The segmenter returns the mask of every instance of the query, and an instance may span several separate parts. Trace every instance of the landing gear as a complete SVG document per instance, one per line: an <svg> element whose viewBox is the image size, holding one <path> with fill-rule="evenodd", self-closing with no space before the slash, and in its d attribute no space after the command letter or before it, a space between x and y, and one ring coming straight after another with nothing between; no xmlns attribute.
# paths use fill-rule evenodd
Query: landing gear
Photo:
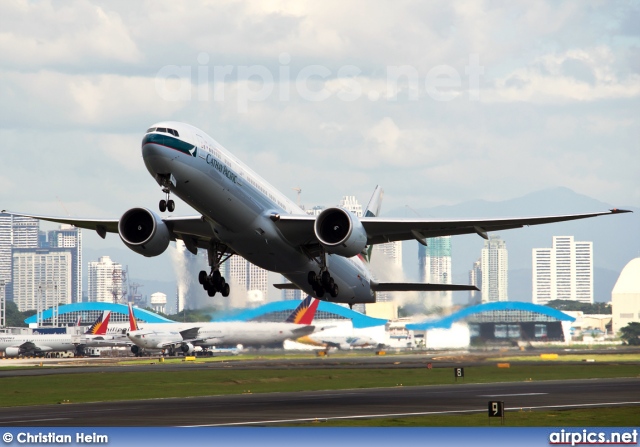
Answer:
<svg viewBox="0 0 640 447"><path fill-rule="evenodd" d="M308 282L313 288L317 298L322 299L325 293L328 293L332 298L336 298L339 293L339 289L335 281L331 276L328 270L327 254L324 251L321 255L321 266L320 273L316 274L313 270L308 273Z"/></svg>
<svg viewBox="0 0 640 447"><path fill-rule="evenodd" d="M212 244L208 249L209 264L211 267L211 273L209 274L205 271L200 271L198 277L199 282L207 292L209 297L214 297L219 292L224 297L228 297L230 293L230 287L223 276L221 274L219 270L221 264L232 256L232 254L226 254L226 247L218 244Z"/></svg>
<svg viewBox="0 0 640 447"><path fill-rule="evenodd" d="M166 194L166 199L160 200L159 204L159 208L160 212L166 212L164 211L173 212L175 209L175 202L170 199L171 186L176 187L176 181L172 174L158 174L156 178L158 182L162 187L162 191Z"/></svg>

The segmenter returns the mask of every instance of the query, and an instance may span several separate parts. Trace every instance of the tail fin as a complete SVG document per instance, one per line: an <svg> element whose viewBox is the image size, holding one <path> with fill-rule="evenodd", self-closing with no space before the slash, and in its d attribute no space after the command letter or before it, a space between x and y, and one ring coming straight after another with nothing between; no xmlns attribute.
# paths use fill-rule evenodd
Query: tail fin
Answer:
<svg viewBox="0 0 640 447"><path fill-rule="evenodd" d="M110 317L111 311L106 311L102 320L102 321L94 333L96 335L106 335Z"/></svg>
<svg viewBox="0 0 640 447"><path fill-rule="evenodd" d="M308 325L312 322L319 304L319 300L318 300L309 296L300 303L300 304L289 316L285 321L289 323L304 324Z"/></svg>
<svg viewBox="0 0 640 447"><path fill-rule="evenodd" d="M104 310L90 327L85 331L85 334L95 335L100 328L101 325L105 314Z"/></svg>
<svg viewBox="0 0 640 447"><path fill-rule="evenodd" d="M135 331L139 330L137 323L137 321L134 315L134 314L131 302L128 304L129 316L130 331Z"/></svg>
<svg viewBox="0 0 640 447"><path fill-rule="evenodd" d="M383 197L384 193L382 188L378 185L377 185L367 206L364 211L363 217L375 217L379 216ZM366 262L370 262L373 245L368 245L370 246L366 246L361 254Z"/></svg>

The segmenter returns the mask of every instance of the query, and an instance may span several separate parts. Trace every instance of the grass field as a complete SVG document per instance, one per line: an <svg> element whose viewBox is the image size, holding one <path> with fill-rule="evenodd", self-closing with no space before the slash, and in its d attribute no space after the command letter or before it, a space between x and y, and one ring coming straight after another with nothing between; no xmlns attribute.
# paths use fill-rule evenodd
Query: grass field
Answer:
<svg viewBox="0 0 640 447"><path fill-rule="evenodd" d="M348 389L361 388L454 384L452 368L402 368L370 369L305 369L219 370L193 370L186 365L174 371L140 372L120 372L116 365L114 372L98 373L60 374L25 377L0 377L0 406L9 406L52 404L63 402L89 402L229 394ZM562 355L556 360L544 360L537 356L498 356L485 366L465 366L465 379L457 383L478 383L626 377L640 377L639 356L635 354L611 355ZM511 409L507 406L505 425L514 427L633 426L640 420L640 407L616 407L572 410L532 411L528 409ZM453 414L448 415L434 414L410 417L319 420L286 426L343 427L483 427L500 425L500 419L489 420L485 411L475 413ZM158 363L157 358L120 362L125 365ZM212 359L197 359L198 362L238 361L238 357L217 357ZM498 368L496 363L512 362L509 368ZM2 370L17 368L9 363L2 362ZM183 363L178 359L166 359L167 363ZM583 362L588 357L596 362ZM262 359L266 356L253 356Z"/></svg>

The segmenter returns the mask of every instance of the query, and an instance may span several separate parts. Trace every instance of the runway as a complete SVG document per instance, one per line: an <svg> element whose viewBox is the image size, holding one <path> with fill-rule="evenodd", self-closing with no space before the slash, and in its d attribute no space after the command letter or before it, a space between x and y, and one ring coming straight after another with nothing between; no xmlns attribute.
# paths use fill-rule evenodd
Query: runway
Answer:
<svg viewBox="0 0 640 447"><path fill-rule="evenodd" d="M403 417L419 415L486 412L488 400L504 400L506 410L549 409L599 407L626 405L640 405L640 378L611 379L478 384L459 384L442 386L402 387L332 391L253 394L172 399L164 399L4 408L0 409L0 426L257 426L290 425L298 422L347 418Z"/></svg>

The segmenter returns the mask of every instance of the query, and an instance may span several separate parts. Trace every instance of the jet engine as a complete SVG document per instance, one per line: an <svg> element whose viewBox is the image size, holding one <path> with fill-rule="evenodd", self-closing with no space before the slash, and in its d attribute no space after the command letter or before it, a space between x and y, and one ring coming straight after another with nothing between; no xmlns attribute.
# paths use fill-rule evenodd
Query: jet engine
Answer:
<svg viewBox="0 0 640 447"><path fill-rule="evenodd" d="M181 345L181 349L184 354L190 354L194 352L195 348L193 344L189 343L185 343Z"/></svg>
<svg viewBox="0 0 640 447"><path fill-rule="evenodd" d="M359 219L352 213L342 208L327 208L316 218L314 226L315 235L328 253L335 254L346 257L350 257L355 256L363 251L367 244L367 234Z"/></svg>
<svg viewBox="0 0 640 447"><path fill-rule="evenodd" d="M141 351L140 347L136 345L132 345L131 348L131 352L135 355L137 356Z"/></svg>
<svg viewBox="0 0 640 447"><path fill-rule="evenodd" d="M127 247L139 254L149 257L157 256L163 253L169 245L170 241L170 231L164 222L159 216L147 209L143 208L132 208L125 212L118 223L118 231L121 238Z"/></svg>
<svg viewBox="0 0 640 447"><path fill-rule="evenodd" d="M5 355L8 357L15 357L19 356L21 352L19 347L7 347L5 351Z"/></svg>

